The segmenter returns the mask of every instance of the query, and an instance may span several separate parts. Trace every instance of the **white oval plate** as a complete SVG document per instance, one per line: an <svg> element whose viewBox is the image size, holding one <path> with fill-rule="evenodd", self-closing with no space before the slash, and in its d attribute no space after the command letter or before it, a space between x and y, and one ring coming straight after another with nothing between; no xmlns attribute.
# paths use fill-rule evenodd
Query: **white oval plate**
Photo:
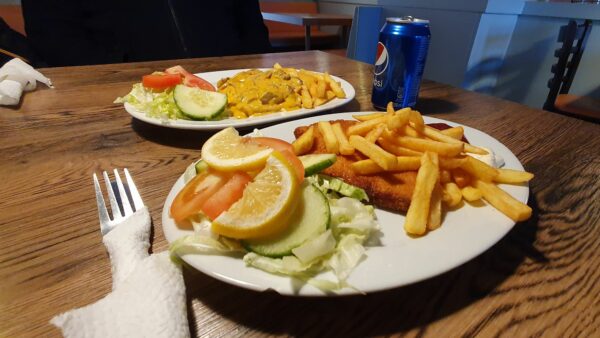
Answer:
<svg viewBox="0 0 600 338"><path fill-rule="evenodd" d="M441 274L466 262L484 252L501 239L514 226L515 222L491 206L474 207L466 203L461 209L447 212L440 228L420 238L410 238L403 229L404 215L377 209L376 214L381 228L380 245L367 248L366 257L349 276L348 282L359 290L368 293L397 287L417 282ZM246 288L260 291L271 289L285 295L322 296L327 294L310 285L304 285L295 279L270 274L254 268L246 267L241 258L213 255L184 255L183 259L194 268L208 275L231 284ZM465 126L465 135L472 144L490 148L505 159L505 168L523 170L523 166L510 150L494 138L478 130ZM169 209L174 197L183 186L183 178L180 177L171 190L165 202L162 217L163 230L168 241L172 242L182 236L192 233L191 231L179 229L169 216ZM322 115L275 125L261 130L264 135L292 141L294 128L324 120ZM527 203L529 192L529 186L501 185L503 189L520 201ZM327 116L327 120L352 119L351 115L361 113L341 113ZM439 119L425 116L425 123L443 122L455 127L459 124ZM354 294L359 292L351 289L345 289L337 294ZM322 278L332 278L332 273L324 273Z"/></svg>
<svg viewBox="0 0 600 338"><path fill-rule="evenodd" d="M125 109L131 116L137 119L148 123L165 127L180 129L201 130L219 130L230 126L237 127L246 127L269 123L287 119L298 118L339 107L351 101L355 96L355 91L352 85L343 79L332 75L333 78L340 83L342 88L346 94L346 98L342 99L336 98L316 108L310 109L303 108L291 111L274 113L258 117L252 117L245 119L228 118L216 121L196 121L179 119L173 120L164 120L149 116L144 112L138 110L128 103L123 104ZM208 72L195 74L209 82L216 87L219 80L226 77L231 77L242 71L249 69L232 70ZM260 70L268 70L268 68L263 68Z"/></svg>

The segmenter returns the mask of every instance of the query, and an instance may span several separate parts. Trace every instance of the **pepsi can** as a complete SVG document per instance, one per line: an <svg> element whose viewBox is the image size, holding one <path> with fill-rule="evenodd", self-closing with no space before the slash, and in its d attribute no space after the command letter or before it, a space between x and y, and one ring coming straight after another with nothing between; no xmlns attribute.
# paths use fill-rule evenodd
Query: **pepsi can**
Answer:
<svg viewBox="0 0 600 338"><path fill-rule="evenodd" d="M399 18L395 17L387 18L385 23L380 32L375 63L372 97L372 102L375 108L385 110L389 101L393 102L394 108L399 109L405 107L414 107L417 101L419 89L427 55L430 39L429 21L408 16Z"/></svg>

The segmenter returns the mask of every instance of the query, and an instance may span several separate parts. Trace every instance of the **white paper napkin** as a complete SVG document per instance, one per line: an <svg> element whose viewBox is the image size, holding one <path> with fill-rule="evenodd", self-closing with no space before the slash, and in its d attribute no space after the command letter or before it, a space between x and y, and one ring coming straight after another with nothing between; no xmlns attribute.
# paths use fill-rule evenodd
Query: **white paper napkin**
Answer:
<svg viewBox="0 0 600 338"><path fill-rule="evenodd" d="M35 89L37 85L37 81L41 82L47 85L48 87L53 88L51 81L32 67L20 59L16 58L4 64L0 69L0 105L17 105L19 102L23 91L31 91Z"/></svg>
<svg viewBox="0 0 600 338"><path fill-rule="evenodd" d="M150 218L147 208L145 207L104 236L103 241L110 255L113 275L113 291L96 303L58 315L52 319L50 323L62 329L64 337L189 337L189 329L187 319L185 287L180 266L175 265L170 259L168 252L148 255L150 226Z"/></svg>

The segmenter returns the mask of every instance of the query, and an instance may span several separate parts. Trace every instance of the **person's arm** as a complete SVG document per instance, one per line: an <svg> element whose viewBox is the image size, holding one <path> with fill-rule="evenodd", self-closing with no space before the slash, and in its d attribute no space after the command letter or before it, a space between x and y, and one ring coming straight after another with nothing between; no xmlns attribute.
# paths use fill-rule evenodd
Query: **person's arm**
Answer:
<svg viewBox="0 0 600 338"><path fill-rule="evenodd" d="M260 9L258 0L236 0L235 8L237 21L239 26L240 37L242 42L242 50L248 53L265 53L271 51L271 45L269 41L268 29L264 23Z"/></svg>

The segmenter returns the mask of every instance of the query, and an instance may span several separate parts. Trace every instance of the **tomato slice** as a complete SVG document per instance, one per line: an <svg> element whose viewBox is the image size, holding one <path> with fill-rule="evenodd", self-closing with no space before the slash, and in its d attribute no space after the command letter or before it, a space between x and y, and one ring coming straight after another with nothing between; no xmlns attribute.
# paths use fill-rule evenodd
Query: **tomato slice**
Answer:
<svg viewBox="0 0 600 338"><path fill-rule="evenodd" d="M204 213L207 216L212 220L216 219L221 213L229 209L234 203L240 199L247 184L251 181L251 177L246 172L237 172L215 193L202 205L201 209Z"/></svg>
<svg viewBox="0 0 600 338"><path fill-rule="evenodd" d="M183 188L177 195L171 204L170 213L172 217L176 222L180 222L193 215L199 212L206 201L222 187L224 186L228 178L226 174L209 171L203 172L197 175L190 181Z"/></svg>
<svg viewBox="0 0 600 338"><path fill-rule="evenodd" d="M216 92L216 88L209 82L199 77L192 74L187 71L181 66L177 65L178 66L171 67L165 70L166 73L171 74L177 74L183 77L183 84L189 87L196 87L204 90Z"/></svg>
<svg viewBox="0 0 600 338"><path fill-rule="evenodd" d="M253 142L254 142L271 148L280 152L288 161L288 162L293 168L300 183L303 181L305 172L304 167L302 163L294 153L292 145L289 143L280 139L268 137L254 137L247 140Z"/></svg>
<svg viewBox="0 0 600 338"><path fill-rule="evenodd" d="M152 74L150 75L144 75L142 78L142 83L144 87L153 89L162 90L176 86L178 84L182 83L182 77L176 74Z"/></svg>

